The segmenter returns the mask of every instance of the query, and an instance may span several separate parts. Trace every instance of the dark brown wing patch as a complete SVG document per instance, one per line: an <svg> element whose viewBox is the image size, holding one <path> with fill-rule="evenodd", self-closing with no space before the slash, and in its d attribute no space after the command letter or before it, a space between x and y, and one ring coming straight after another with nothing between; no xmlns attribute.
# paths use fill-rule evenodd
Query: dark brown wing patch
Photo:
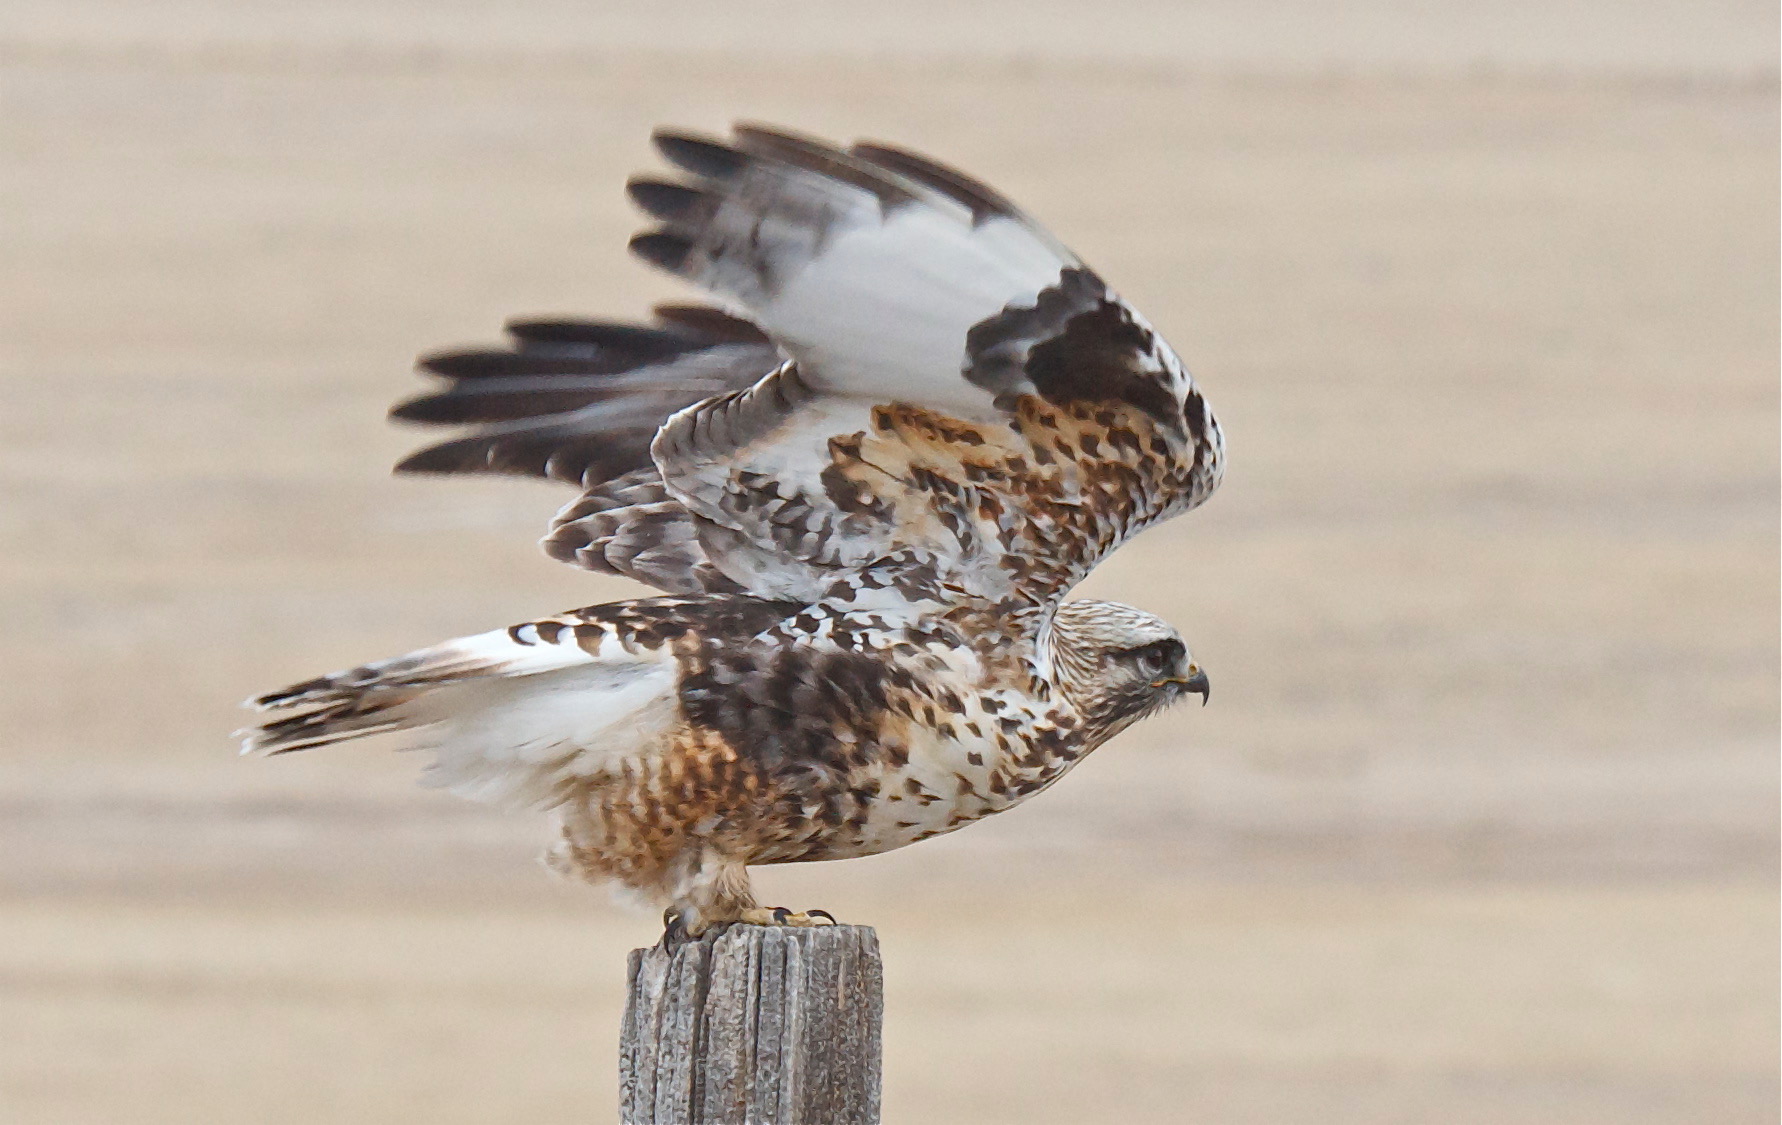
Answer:
<svg viewBox="0 0 1782 1125"><path fill-rule="evenodd" d="M1058 283L1040 293L1032 305L1013 306L973 327L967 337L967 379L998 395L999 404L1008 407L1024 383L1053 405L1114 401L1131 403L1166 425L1180 426L1180 407L1163 371L1143 366L1158 343L1150 329L1137 322L1130 307L1113 295L1099 277L1087 268L1072 267L1062 270Z"/></svg>

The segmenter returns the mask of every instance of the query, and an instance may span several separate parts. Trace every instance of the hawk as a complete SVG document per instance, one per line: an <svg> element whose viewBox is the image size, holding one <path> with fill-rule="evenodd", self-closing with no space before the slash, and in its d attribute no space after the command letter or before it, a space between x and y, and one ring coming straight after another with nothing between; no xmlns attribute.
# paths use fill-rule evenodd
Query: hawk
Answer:
<svg viewBox="0 0 1782 1125"><path fill-rule="evenodd" d="M652 140L678 177L633 179L628 194L658 225L630 240L634 254L712 294L724 307L660 306L651 325L555 320L513 321L510 347L424 355L419 366L445 383L391 412L405 422L470 428L401 462L398 472L539 475L580 489L542 541L551 558L647 583L665 595L598 605L495 630L297 684L249 701L265 715L244 736L244 752L279 754L392 731L433 752L425 780L477 800L550 811L559 832L546 860L561 871L639 891L689 934L730 922L808 924L825 915L759 907L747 866L874 855L953 830L1038 794L1121 729L1209 684L1176 629L1151 614L1113 602L1063 599L1101 559L1139 531L1203 503L1223 477L1223 437L1211 409L1175 352L1084 263L1001 195L966 175L909 150L867 142L843 148L777 129L738 124L728 141L662 130Z"/></svg>

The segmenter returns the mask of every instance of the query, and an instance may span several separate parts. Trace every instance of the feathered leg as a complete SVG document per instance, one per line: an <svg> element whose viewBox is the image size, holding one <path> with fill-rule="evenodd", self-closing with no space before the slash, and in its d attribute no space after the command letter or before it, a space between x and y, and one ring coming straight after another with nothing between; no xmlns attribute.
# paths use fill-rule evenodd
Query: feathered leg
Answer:
<svg viewBox="0 0 1782 1125"><path fill-rule="evenodd" d="M834 923L833 917L823 911L794 913L782 907L762 908L756 904L746 866L706 846L688 854L680 869L670 909L675 925L691 936L696 936L715 926L736 922L756 925L811 926Z"/></svg>
<svg viewBox="0 0 1782 1125"><path fill-rule="evenodd" d="M670 892L672 912L676 915L679 926L695 937L716 925L747 920L746 915L760 912L753 894L746 866L723 856L710 847L689 848L674 866Z"/></svg>

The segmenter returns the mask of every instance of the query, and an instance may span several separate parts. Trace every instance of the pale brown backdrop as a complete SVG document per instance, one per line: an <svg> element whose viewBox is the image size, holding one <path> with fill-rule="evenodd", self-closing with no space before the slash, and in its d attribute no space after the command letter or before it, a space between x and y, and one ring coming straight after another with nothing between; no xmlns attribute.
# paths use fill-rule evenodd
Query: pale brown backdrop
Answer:
<svg viewBox="0 0 1782 1125"><path fill-rule="evenodd" d="M736 116L909 143L970 167L1025 202L1146 311L1188 357L1228 427L1231 476L1207 509L1146 536L1086 584L1177 621L1212 674L1213 704L1160 717L1103 750L1058 788L1006 817L892 856L764 875L772 899L878 925L888 960L888 1122L1757 1123L1777 1118L1777 17L1771 3L1163 3L885 6L506 3L15 0L0 23L0 1116L10 1122L610 1122L624 950L654 939L656 921L549 878L531 860L543 828L412 787L417 761L365 746L265 762L233 757L234 701L293 678L637 589L549 564L531 544L562 493L534 483L391 480L386 467L415 440L380 421L422 347L490 339L510 313L637 313L674 289L625 259L624 176L651 163L645 134L658 121L714 129Z"/></svg>

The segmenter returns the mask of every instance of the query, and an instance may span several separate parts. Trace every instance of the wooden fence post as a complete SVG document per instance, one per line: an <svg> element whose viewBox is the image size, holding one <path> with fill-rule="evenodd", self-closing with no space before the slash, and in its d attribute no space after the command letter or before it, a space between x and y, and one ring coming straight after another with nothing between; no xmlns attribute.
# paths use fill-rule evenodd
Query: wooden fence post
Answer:
<svg viewBox="0 0 1782 1125"><path fill-rule="evenodd" d="M862 926L785 927L734 925L673 946L633 950L629 959L629 993L621 1040L621 1121L628 1125L877 1125L880 1110L882 969L875 930Z"/></svg>

